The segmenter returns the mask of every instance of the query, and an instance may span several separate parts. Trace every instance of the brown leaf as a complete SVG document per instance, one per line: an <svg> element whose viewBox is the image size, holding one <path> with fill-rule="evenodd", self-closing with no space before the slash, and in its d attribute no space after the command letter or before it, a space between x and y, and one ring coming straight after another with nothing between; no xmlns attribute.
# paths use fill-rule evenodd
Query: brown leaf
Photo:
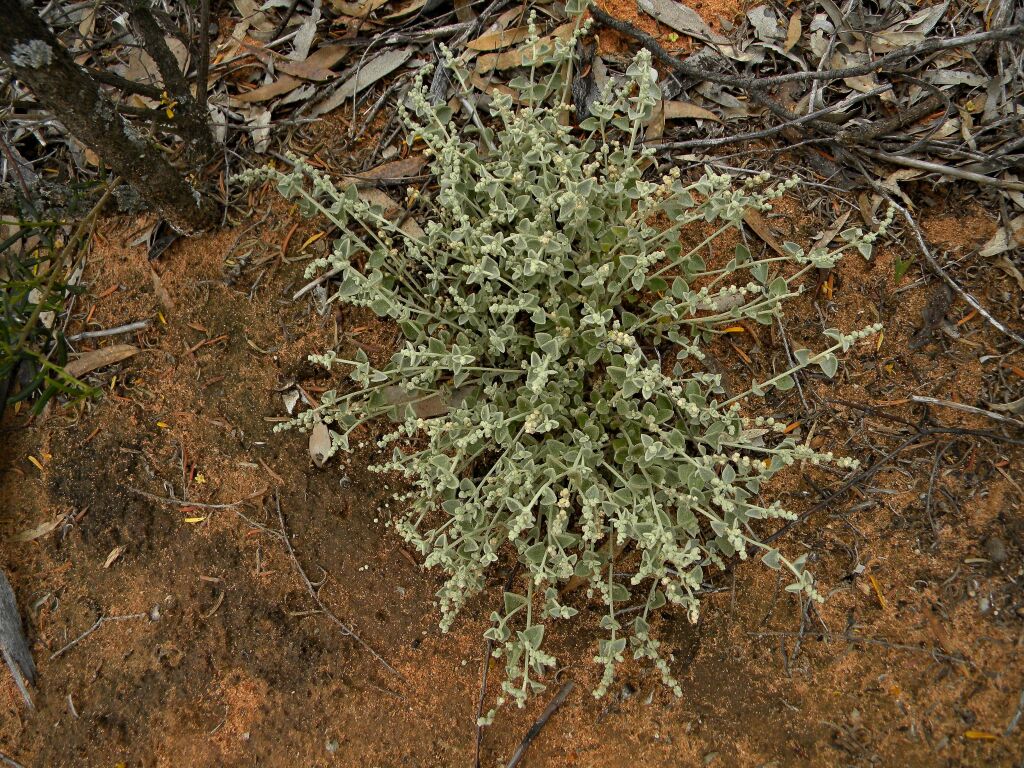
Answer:
<svg viewBox="0 0 1024 768"><path fill-rule="evenodd" d="M665 118L664 100L659 100L654 106L649 120L646 125L645 136L645 140L649 141L663 137L666 119Z"/></svg>
<svg viewBox="0 0 1024 768"><path fill-rule="evenodd" d="M381 207L389 219L398 217L400 215L405 215L405 209L396 201L381 190L374 188L367 188L359 191L359 196L364 202ZM419 240L423 240L427 237L424 231L412 216L406 216L403 222L399 225L399 229L409 237Z"/></svg>
<svg viewBox="0 0 1024 768"><path fill-rule="evenodd" d="M664 101L664 114L665 120L682 119L703 119L721 122L720 118L710 111L690 102L684 101Z"/></svg>
<svg viewBox="0 0 1024 768"><path fill-rule="evenodd" d="M986 258L1000 254L1024 243L1024 213L1012 219L1008 227L1000 227L990 240L986 242L979 254L982 258Z"/></svg>
<svg viewBox="0 0 1024 768"><path fill-rule="evenodd" d="M277 80L236 96L232 97L231 101L243 103L256 103L269 100L288 93L301 85L302 81L297 78L286 75Z"/></svg>
<svg viewBox="0 0 1024 768"><path fill-rule="evenodd" d="M796 44L799 40L802 33L801 12L799 9L794 12L789 21L786 38L783 45L783 50L788 53Z"/></svg>
<svg viewBox="0 0 1024 768"><path fill-rule="evenodd" d="M743 215L743 220L773 251L782 256L788 256L775 237L771 227L761 214L753 209L749 209Z"/></svg>
<svg viewBox="0 0 1024 768"><path fill-rule="evenodd" d="M1024 274L1004 255L994 262L994 266L998 267L1004 271L1015 280L1020 290L1024 292Z"/></svg>
<svg viewBox="0 0 1024 768"><path fill-rule="evenodd" d="M282 61L277 63L277 69L289 75L307 80L322 81L335 77L337 73L330 69L343 59L348 53L351 47L343 43L336 43L320 47L313 52L303 61Z"/></svg>
<svg viewBox="0 0 1024 768"><path fill-rule="evenodd" d="M518 27L512 29L496 31L484 34L474 40L469 42L466 47L472 50L483 52L499 50L512 46L526 39L530 33L528 27Z"/></svg>
<svg viewBox="0 0 1024 768"><path fill-rule="evenodd" d="M473 21L478 17L472 7L472 0L454 0L454 8L457 17L460 22L469 22Z"/></svg>
<svg viewBox="0 0 1024 768"><path fill-rule="evenodd" d="M14 542L22 543L34 540L42 537L54 531L61 524L61 519L57 519L50 521L45 521L30 529L21 532L13 536L11 540Z"/></svg>
<svg viewBox="0 0 1024 768"><path fill-rule="evenodd" d="M133 345L127 344L119 344L90 351L69 362L66 367L66 371L71 375L78 378L95 370L127 359L138 353L139 349Z"/></svg>
<svg viewBox="0 0 1024 768"><path fill-rule="evenodd" d="M713 32L701 16L693 9L677 0L639 0L640 9L660 22L683 34L717 44L729 41Z"/></svg>
<svg viewBox="0 0 1024 768"><path fill-rule="evenodd" d="M418 175L427 163L426 158L421 155L414 155L403 159L383 163L367 171L354 174L345 178L366 180L399 179Z"/></svg>
<svg viewBox="0 0 1024 768"><path fill-rule="evenodd" d="M331 0L332 7L340 13L355 18L365 18L375 10L387 4L391 0L364 0L361 2L346 2L343 0Z"/></svg>
<svg viewBox="0 0 1024 768"><path fill-rule="evenodd" d="M103 566L104 570L108 568L126 551L126 545L121 545L111 550L106 559Z"/></svg>
<svg viewBox="0 0 1024 768"><path fill-rule="evenodd" d="M163 284L161 279L157 272L151 268L151 277L154 291L160 303L167 311L172 312L175 308L175 303Z"/></svg>
<svg viewBox="0 0 1024 768"><path fill-rule="evenodd" d="M327 98L312 109L310 114L314 117L318 117L331 111L339 106L359 92L369 87L401 66L412 56L413 51L410 47L403 49L392 49L363 64L354 72Z"/></svg>

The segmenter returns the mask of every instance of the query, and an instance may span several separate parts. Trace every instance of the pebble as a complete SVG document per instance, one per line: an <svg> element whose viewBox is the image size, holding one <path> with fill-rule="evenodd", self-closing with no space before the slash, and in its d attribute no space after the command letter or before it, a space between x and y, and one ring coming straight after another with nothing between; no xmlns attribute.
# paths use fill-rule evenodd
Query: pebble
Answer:
<svg viewBox="0 0 1024 768"><path fill-rule="evenodd" d="M1006 561L1008 556L1006 544L1001 538L994 536L987 539L985 543L985 550L989 559L996 564L1000 564Z"/></svg>
<svg viewBox="0 0 1024 768"><path fill-rule="evenodd" d="M337 752L340 746L339 742L335 739L330 739L326 741L326 749L328 753L333 754Z"/></svg>

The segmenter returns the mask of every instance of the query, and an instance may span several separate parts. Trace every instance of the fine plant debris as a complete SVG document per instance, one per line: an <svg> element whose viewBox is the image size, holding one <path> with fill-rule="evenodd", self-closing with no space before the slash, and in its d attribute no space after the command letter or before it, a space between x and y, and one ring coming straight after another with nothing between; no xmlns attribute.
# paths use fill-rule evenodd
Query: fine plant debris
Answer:
<svg viewBox="0 0 1024 768"><path fill-rule="evenodd" d="M242 181L269 179L307 215L323 216L340 231L330 254L312 262L307 278L328 270L339 281L330 301L365 307L399 325L406 341L385 367L375 368L361 350L352 360L331 351L310 358L325 367L343 367L359 389L323 392L319 405L289 421L322 442L330 426L331 452L350 449L350 435L368 421L387 415L399 425L377 443L393 456L370 469L406 478L412 489L395 495L398 531L449 578L438 594L445 630L509 549L525 568L525 585L507 592L486 636L507 662L502 701L524 704L557 661L542 647L547 622L579 619L562 592L575 579L606 604L596 660L605 670L595 696L606 694L626 650L655 664L667 686L683 695L651 629L651 613L670 603L696 622L707 578L732 558L760 557L766 566L790 573L788 590L821 600L803 556L792 558L761 540L756 520L794 517L779 504L759 501L760 487L782 468L800 462L855 468L857 461L814 450L782 433L785 424L741 414L745 399L794 387L797 372L812 366L832 378L843 352L881 327L829 331L822 350L796 349L794 366L729 398L720 376L703 366L705 344L740 320L771 326L814 269L829 269L850 249L866 257L893 218L890 212L876 233L850 227L836 249L784 244L784 255L755 258L742 244L726 257L716 251L717 237L741 226L746 210L765 211L799 181L772 182L766 173L741 183L710 169L691 183L670 167L655 182L644 179L656 152L637 140L661 95L649 53L640 51L620 82L609 81L574 135L561 70L589 25L581 22L567 40L557 40L543 60L554 72L511 80L515 95L496 94L487 109L497 125L458 129L449 106L431 104L423 72L402 113L412 142L423 142L438 186L417 237L297 156L292 171L253 170ZM444 63L458 90L466 91L470 74L449 53ZM679 238L702 224L711 232L689 250ZM447 412L425 418L416 404L440 398ZM540 40L531 16L527 45ZM639 611L627 622L617 616L635 605Z"/></svg>

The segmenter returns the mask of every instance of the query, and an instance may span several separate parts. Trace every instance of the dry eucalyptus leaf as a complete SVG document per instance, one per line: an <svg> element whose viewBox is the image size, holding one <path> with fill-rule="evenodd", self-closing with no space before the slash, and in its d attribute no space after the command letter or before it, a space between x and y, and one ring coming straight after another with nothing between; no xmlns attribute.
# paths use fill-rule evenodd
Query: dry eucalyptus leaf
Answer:
<svg viewBox="0 0 1024 768"><path fill-rule="evenodd" d="M500 30L484 34L468 43L466 47L471 50L482 52L495 51L515 45L526 39L529 34L529 28L524 26L505 30Z"/></svg>
<svg viewBox="0 0 1024 768"><path fill-rule="evenodd" d="M285 73L276 80L234 97L231 101L239 103L253 103L265 101L290 93L301 85L304 80L323 81L331 79L338 75L330 69L346 56L351 47L341 44L333 44L316 49L304 62L278 62L277 69Z"/></svg>
<svg viewBox="0 0 1024 768"><path fill-rule="evenodd" d="M351 74L330 96L312 109L311 116L317 117L327 113L342 105L346 101L391 73L407 62L411 58L413 51L410 47L405 49L392 49L359 66L357 71Z"/></svg>
<svg viewBox="0 0 1024 768"><path fill-rule="evenodd" d="M395 200L381 190L374 188L367 188L359 191L360 198L369 204L380 206L384 211L387 218L392 219L400 214L404 215L405 211ZM426 233L412 216L406 216L399 229L408 236L419 240L426 239Z"/></svg>
<svg viewBox="0 0 1024 768"><path fill-rule="evenodd" d="M22 543L34 540L42 537L54 531L61 523L60 519L49 521L45 521L34 527L21 532L15 535L11 539L13 542Z"/></svg>
<svg viewBox="0 0 1024 768"><path fill-rule="evenodd" d="M1000 268L1013 278L1021 291L1024 291L1024 274L1004 255L994 262L994 265Z"/></svg>
<svg viewBox="0 0 1024 768"><path fill-rule="evenodd" d="M108 555L102 568L107 569L126 551L126 545L114 547Z"/></svg>
<svg viewBox="0 0 1024 768"><path fill-rule="evenodd" d="M775 252L781 256L787 256L786 252L779 243L768 221L758 212L753 209L748 209L743 215L743 221Z"/></svg>
<svg viewBox="0 0 1024 768"><path fill-rule="evenodd" d="M701 16L694 10L688 6L674 0L639 0L640 9L660 22L683 34L717 44L727 44L728 40L713 32Z"/></svg>
<svg viewBox="0 0 1024 768"><path fill-rule="evenodd" d="M984 245L979 253L981 257L986 258L997 255L1024 244L1024 213L1011 220L1009 228L1005 226L999 228L994 236Z"/></svg>
<svg viewBox="0 0 1024 768"><path fill-rule="evenodd" d="M663 104L665 120L682 119L700 119L711 120L717 122L721 122L720 118L708 110L690 102L677 100L673 101L665 101Z"/></svg>
<svg viewBox="0 0 1024 768"><path fill-rule="evenodd" d="M661 138L664 134L665 122L665 100L660 100L652 109L651 116L645 127L645 139L648 141Z"/></svg>
<svg viewBox="0 0 1024 768"><path fill-rule="evenodd" d="M65 368L68 373L77 378L103 367L128 359L138 353L139 349L133 345L127 344L119 344L93 350L85 353L68 363Z"/></svg>
<svg viewBox="0 0 1024 768"><path fill-rule="evenodd" d="M406 158L383 163L367 171L346 175L347 179L366 180L381 180L386 179L391 180L417 176L426 165L427 159L421 155L412 155Z"/></svg>
<svg viewBox="0 0 1024 768"><path fill-rule="evenodd" d="M788 53L796 44L799 40L802 33L801 12L798 8L792 15L788 23L787 34L783 46L783 50Z"/></svg>
<svg viewBox="0 0 1024 768"><path fill-rule="evenodd" d="M291 390L282 394L282 398L286 411L289 415L293 415L296 406L300 397L298 391L294 390Z"/></svg>
<svg viewBox="0 0 1024 768"><path fill-rule="evenodd" d="M343 0L331 0L331 4L334 9L340 13L350 17L363 19L367 17L374 11L387 4L390 0L363 0L363 2L346 2Z"/></svg>
<svg viewBox="0 0 1024 768"><path fill-rule="evenodd" d="M287 58L293 61L304 61L308 55L317 31L317 26L321 17L321 0L313 0L312 8L310 14L303 20L295 34L293 41L293 49Z"/></svg>
<svg viewBox="0 0 1024 768"><path fill-rule="evenodd" d="M324 466L331 451L332 445L332 440L330 431L326 424L317 421L310 433L309 438L308 448L310 456L316 466L320 468Z"/></svg>
<svg viewBox="0 0 1024 768"><path fill-rule="evenodd" d="M746 15L748 20L754 28L757 38L763 42L775 42L781 38L782 34L778 18L774 11L768 5L760 5L748 11Z"/></svg>

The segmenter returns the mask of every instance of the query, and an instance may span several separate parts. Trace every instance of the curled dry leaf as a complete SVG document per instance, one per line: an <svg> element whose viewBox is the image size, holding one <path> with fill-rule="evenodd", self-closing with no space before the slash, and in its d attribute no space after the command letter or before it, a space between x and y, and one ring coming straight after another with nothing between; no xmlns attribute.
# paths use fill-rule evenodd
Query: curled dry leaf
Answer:
<svg viewBox="0 0 1024 768"><path fill-rule="evenodd" d="M311 431L309 437L309 443L308 448L310 456L316 466L320 468L324 466L330 453L332 445L332 440L330 431L326 424L322 422L317 422Z"/></svg>
<svg viewBox="0 0 1024 768"><path fill-rule="evenodd" d="M1009 227L1005 226L1001 227L991 239L985 243L979 254L982 258L988 258L1002 253L1024 244L1024 213L1014 218L1010 223Z"/></svg>
<svg viewBox="0 0 1024 768"><path fill-rule="evenodd" d="M104 569L108 568L126 551L126 545L114 547L108 555L103 565Z"/></svg>

